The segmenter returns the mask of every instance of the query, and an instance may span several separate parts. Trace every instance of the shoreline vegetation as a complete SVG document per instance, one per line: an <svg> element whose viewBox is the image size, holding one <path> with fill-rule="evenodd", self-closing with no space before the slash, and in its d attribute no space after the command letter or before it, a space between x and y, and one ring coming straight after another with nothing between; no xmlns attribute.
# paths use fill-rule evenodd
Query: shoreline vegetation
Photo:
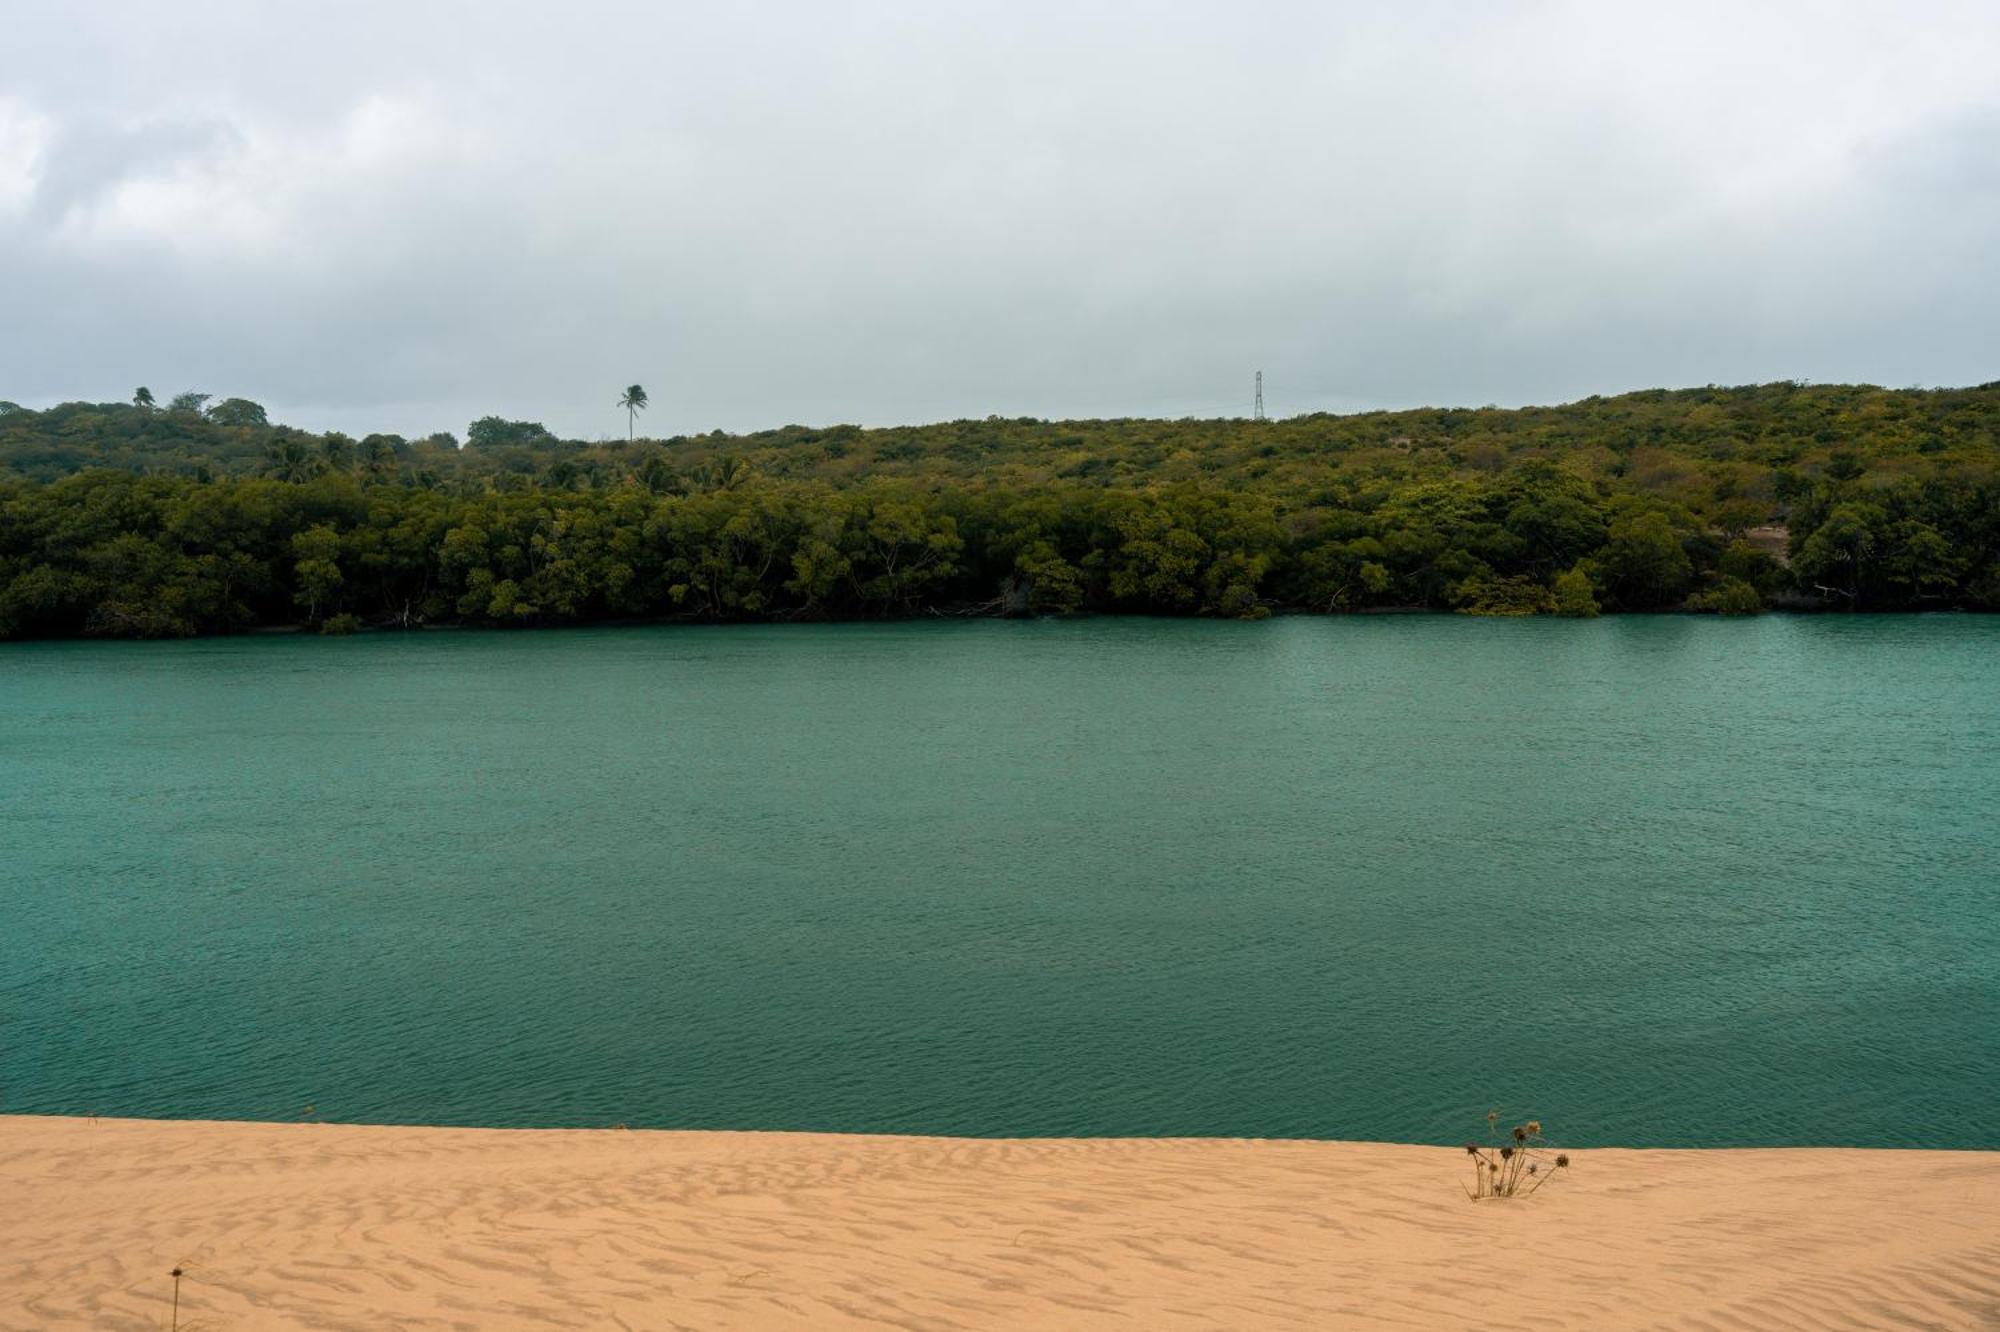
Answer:
<svg viewBox="0 0 2000 1332"><path fill-rule="evenodd" d="M970 420L900 428L821 427L591 443L557 438L537 423L484 418L456 437L315 434L271 423L258 403L187 393L161 407L142 389L131 404L68 403L39 412L0 402L0 638L173 637L298 626L334 634L377 627L858 620L915 616L1192 615L1223 617L1414 610L1512 616L1684 611L2000 609L2000 385L1930 390L1792 383L1646 391L1552 407L1317 414L1281 420Z"/></svg>
<svg viewBox="0 0 2000 1332"><path fill-rule="evenodd" d="M603 1129L511 1130L0 1116L0 1323L49 1329L182 1327L495 1326L1254 1328L1539 1326L1611 1329L1654 1325L1663 1309L1694 1325L1987 1327L2000 1274L2000 1153L1872 1149L1583 1149L1557 1189L1470 1202L1461 1184L1464 1149L1375 1143L1224 1139L995 1139Z"/></svg>

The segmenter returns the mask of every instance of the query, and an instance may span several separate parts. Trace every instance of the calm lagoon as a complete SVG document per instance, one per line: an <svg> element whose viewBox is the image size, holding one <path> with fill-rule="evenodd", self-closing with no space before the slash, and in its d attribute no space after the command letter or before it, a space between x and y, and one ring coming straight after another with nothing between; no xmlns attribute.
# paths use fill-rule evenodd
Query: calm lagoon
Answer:
<svg viewBox="0 0 2000 1332"><path fill-rule="evenodd" d="M1456 1141L1481 1132L1488 1107L1538 1116L1576 1145L1846 1144L2000 1148L2000 616L1495 621L1447 617L660 628L0 646L0 1111L192 1117L490 1124L818 1129L987 1135L1253 1135Z"/></svg>

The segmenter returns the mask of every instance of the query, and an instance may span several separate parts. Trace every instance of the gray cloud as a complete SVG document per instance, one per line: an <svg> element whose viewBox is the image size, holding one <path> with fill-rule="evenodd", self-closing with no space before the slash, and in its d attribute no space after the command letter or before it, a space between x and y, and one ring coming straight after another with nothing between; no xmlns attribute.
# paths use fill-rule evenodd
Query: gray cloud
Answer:
<svg viewBox="0 0 2000 1332"><path fill-rule="evenodd" d="M28 403L192 387L253 397L305 424L427 432L496 410L587 436L619 433L616 389L635 378L652 389L654 431L980 415L1212 414L1244 411L1251 370L1264 368L1277 410L1551 400L1630 387L1793 377L1940 384L1994 379L2000 305L2000 11L1985 3L1225 5L385 4L68 5L25 0L0 62L0 395Z"/></svg>

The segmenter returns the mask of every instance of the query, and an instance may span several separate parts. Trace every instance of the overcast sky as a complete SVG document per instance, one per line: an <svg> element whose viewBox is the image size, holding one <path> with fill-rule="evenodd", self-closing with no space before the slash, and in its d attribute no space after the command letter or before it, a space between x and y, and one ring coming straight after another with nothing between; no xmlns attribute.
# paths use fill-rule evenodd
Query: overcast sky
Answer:
<svg viewBox="0 0 2000 1332"><path fill-rule="evenodd" d="M1245 415L1259 367L1273 415L1379 406L1547 402L1637 387L1780 379L1962 385L2000 376L2000 3L1187 3L516 3L8 0L0 50L0 396L32 405L193 389L251 397L304 426L425 433L496 411L588 438L625 431L613 399L634 380L652 392L651 433L958 416Z"/></svg>

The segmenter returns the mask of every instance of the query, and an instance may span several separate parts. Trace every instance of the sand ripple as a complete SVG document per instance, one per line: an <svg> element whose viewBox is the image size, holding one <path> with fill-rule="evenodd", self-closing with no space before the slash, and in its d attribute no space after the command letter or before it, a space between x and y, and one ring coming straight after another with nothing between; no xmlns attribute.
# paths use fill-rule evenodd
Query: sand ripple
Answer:
<svg viewBox="0 0 2000 1332"><path fill-rule="evenodd" d="M1076 1140L1001 1141L783 1134L488 1130L168 1122L0 1117L0 1329L165 1327L170 1267L184 1264L183 1329L792 1328L1220 1328L2000 1328L2000 1153L1802 1150L1583 1151L1572 1174L1529 1203L1470 1205L1456 1190L1458 1157L1442 1148L1308 1142Z"/></svg>

